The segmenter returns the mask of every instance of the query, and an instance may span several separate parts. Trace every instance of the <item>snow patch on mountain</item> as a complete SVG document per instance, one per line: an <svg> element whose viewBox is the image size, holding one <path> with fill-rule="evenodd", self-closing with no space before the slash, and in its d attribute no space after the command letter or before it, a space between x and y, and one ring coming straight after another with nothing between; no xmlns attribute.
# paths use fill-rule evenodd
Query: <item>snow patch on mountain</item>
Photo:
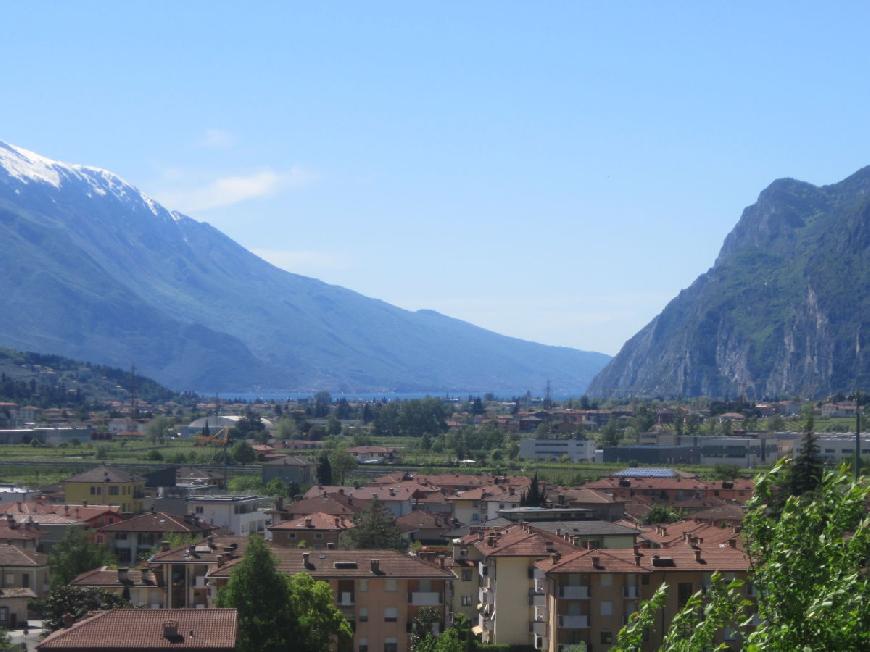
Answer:
<svg viewBox="0 0 870 652"><path fill-rule="evenodd" d="M112 172L96 167L65 163L48 158L23 148L0 141L0 167L12 178L23 184L42 183L61 189L65 182L75 180L86 184L91 188L86 194L90 197L111 195L124 202L141 202L155 216L168 212L154 200Z"/></svg>

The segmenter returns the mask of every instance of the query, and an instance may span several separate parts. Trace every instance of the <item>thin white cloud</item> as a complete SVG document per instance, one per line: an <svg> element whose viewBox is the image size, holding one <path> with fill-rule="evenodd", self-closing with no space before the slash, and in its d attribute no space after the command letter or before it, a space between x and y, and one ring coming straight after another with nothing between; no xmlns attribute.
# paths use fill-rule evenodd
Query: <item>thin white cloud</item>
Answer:
<svg viewBox="0 0 870 652"><path fill-rule="evenodd" d="M315 179L315 175L302 167L294 166L287 170L279 171L267 168L249 174L221 177L195 187L169 189L154 194L163 204L172 209L189 212L205 211L216 208L224 207L253 199L272 196L286 189L299 188L309 184Z"/></svg>
<svg viewBox="0 0 870 652"><path fill-rule="evenodd" d="M261 248L252 248L251 250L254 254L280 268L293 273L308 275L317 275L321 273L347 269L350 263L346 258L331 252L308 250L292 250Z"/></svg>
<svg viewBox="0 0 870 652"><path fill-rule="evenodd" d="M235 142L234 136L228 131L222 129L212 128L206 130L202 137L197 141L197 145L202 148L209 149L225 149L231 147Z"/></svg>

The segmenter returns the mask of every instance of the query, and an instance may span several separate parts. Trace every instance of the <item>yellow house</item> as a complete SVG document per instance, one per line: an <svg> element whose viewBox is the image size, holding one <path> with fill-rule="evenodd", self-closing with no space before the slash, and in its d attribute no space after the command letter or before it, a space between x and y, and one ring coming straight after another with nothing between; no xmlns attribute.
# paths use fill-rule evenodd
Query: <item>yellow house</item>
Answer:
<svg viewBox="0 0 870 652"><path fill-rule="evenodd" d="M140 478L122 470L103 466L99 466L69 478L64 483L65 503L70 504L81 504L94 503L119 506L122 512L135 513L142 511L142 500L144 496L144 481Z"/></svg>

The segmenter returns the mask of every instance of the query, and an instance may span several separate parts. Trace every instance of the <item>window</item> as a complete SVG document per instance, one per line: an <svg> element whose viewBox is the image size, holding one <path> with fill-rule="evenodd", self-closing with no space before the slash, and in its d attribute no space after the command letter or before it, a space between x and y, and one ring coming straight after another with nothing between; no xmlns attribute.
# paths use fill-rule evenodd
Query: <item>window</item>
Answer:
<svg viewBox="0 0 870 652"><path fill-rule="evenodd" d="M471 581L473 577L472 570L470 569L463 569L461 573L461 577L462 581Z"/></svg>
<svg viewBox="0 0 870 652"><path fill-rule="evenodd" d="M608 587L612 585L613 578L612 574L605 573L600 575L600 585L604 587Z"/></svg>
<svg viewBox="0 0 870 652"><path fill-rule="evenodd" d="M113 496L117 496L120 494L118 486L110 486L109 488L108 486L108 491L109 495Z"/></svg>
<svg viewBox="0 0 870 652"><path fill-rule="evenodd" d="M0 624L5 625L9 624L9 607L0 607Z"/></svg>
<svg viewBox="0 0 870 652"><path fill-rule="evenodd" d="M22 573L22 575L21 584L22 588L29 588L30 586L30 577L29 573Z"/></svg>
<svg viewBox="0 0 870 652"><path fill-rule="evenodd" d="M365 607L361 607L359 610L359 621L362 622L367 622L368 620L368 609Z"/></svg>
<svg viewBox="0 0 870 652"><path fill-rule="evenodd" d="M318 532L317 531L314 535L314 538L317 540L321 540L323 537L322 533Z"/></svg>
<svg viewBox="0 0 870 652"><path fill-rule="evenodd" d="M397 622L398 618L398 609L395 607L387 607L384 611L384 622Z"/></svg>
<svg viewBox="0 0 870 652"><path fill-rule="evenodd" d="M471 606L472 604L472 596L468 595L465 595L461 596L461 606L466 607Z"/></svg>
<svg viewBox="0 0 870 652"><path fill-rule="evenodd" d="M196 506L195 509L195 513L198 514L203 514L204 510L203 506Z"/></svg>
<svg viewBox="0 0 870 652"><path fill-rule="evenodd" d="M693 591L693 583L678 583L678 605L681 607L686 604L686 603L691 596Z"/></svg>
<svg viewBox="0 0 870 652"><path fill-rule="evenodd" d="M398 652L398 646L396 638L386 638L384 644L384 652Z"/></svg>
<svg viewBox="0 0 870 652"><path fill-rule="evenodd" d="M96 495L96 487L92 486L90 488L90 494L92 495Z"/></svg>
<svg viewBox="0 0 870 652"><path fill-rule="evenodd" d="M612 644L613 639L612 632L602 631L600 635L600 640L601 644L606 644L604 645Z"/></svg>
<svg viewBox="0 0 870 652"><path fill-rule="evenodd" d="M364 579L363 580L359 580L358 585L358 590L361 592L367 592L368 590L368 580Z"/></svg>
<svg viewBox="0 0 870 652"><path fill-rule="evenodd" d="M358 646L358 652L368 652L368 644L367 639L363 638L364 639L360 639Z"/></svg>
<svg viewBox="0 0 870 652"><path fill-rule="evenodd" d="M600 606L601 616L611 616L613 612L613 603L610 601L601 601Z"/></svg>
<svg viewBox="0 0 870 652"><path fill-rule="evenodd" d="M385 591L394 592L398 590L398 584L396 579L387 579L385 582Z"/></svg>

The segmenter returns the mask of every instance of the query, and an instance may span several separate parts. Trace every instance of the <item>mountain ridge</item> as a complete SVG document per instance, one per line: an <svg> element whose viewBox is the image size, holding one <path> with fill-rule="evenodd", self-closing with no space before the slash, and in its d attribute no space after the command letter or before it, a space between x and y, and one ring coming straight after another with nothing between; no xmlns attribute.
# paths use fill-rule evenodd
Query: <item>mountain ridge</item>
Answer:
<svg viewBox="0 0 870 652"><path fill-rule="evenodd" d="M542 387L549 378L557 390L579 393L609 356L562 347L551 347L494 333L432 311L407 311L342 287L282 270L252 254L209 224L169 210L111 172L87 166L70 166L16 147L0 144L0 227L5 255L0 263L0 286L12 311L0 319L0 344L122 366L132 362L156 379L174 388L210 391L288 390L383 391L475 391L518 392Z"/></svg>
<svg viewBox="0 0 870 652"><path fill-rule="evenodd" d="M790 178L777 179L761 192L756 203L746 208L725 240L713 266L669 302L662 312L630 339L590 385L591 395L610 397L678 397L701 396L766 398L788 396L820 397L827 394L852 391L855 382L865 386L870 379L866 355L857 359L855 347L868 330L870 274L870 165L835 184L817 186Z"/></svg>

